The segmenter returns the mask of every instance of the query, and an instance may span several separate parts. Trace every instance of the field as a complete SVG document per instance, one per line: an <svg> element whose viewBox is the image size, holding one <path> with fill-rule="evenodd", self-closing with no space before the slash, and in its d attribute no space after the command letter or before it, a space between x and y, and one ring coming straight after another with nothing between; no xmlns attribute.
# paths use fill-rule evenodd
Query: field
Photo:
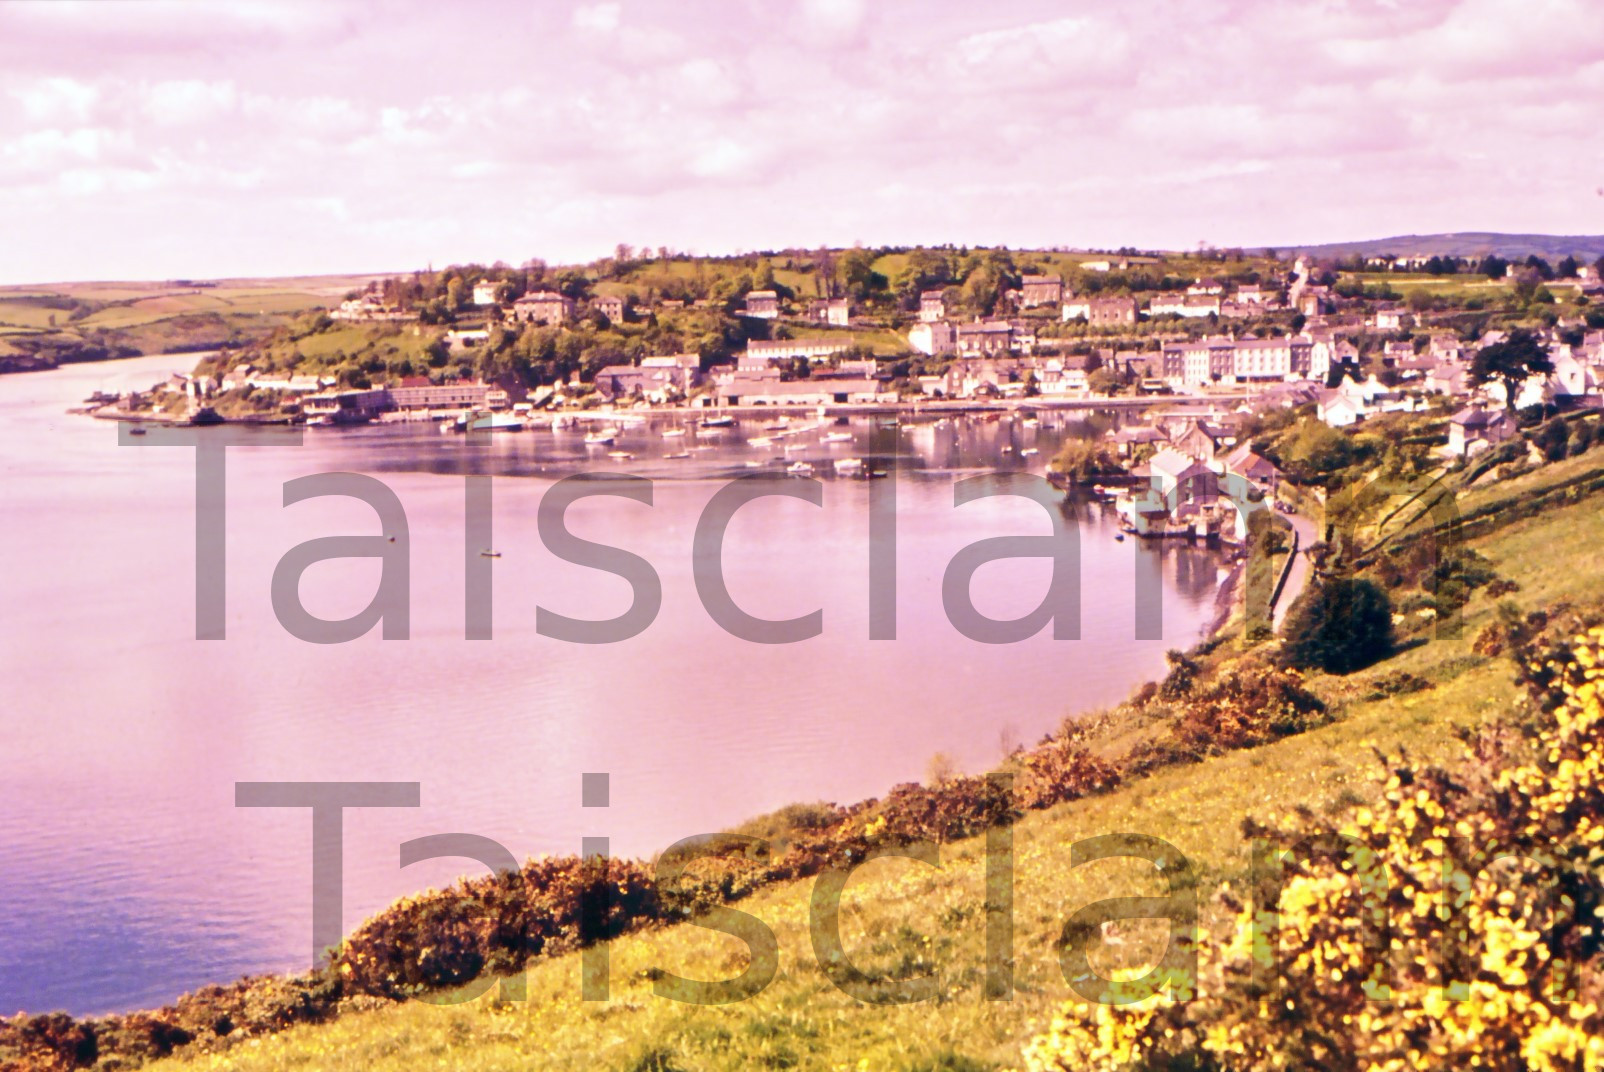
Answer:
<svg viewBox="0 0 1604 1072"><path fill-rule="evenodd" d="M1071 869L1068 846L1080 839L1115 832L1149 834L1170 841L1191 863L1169 881L1196 889L1205 907L1223 883L1241 883L1248 861L1243 819L1277 820L1304 810L1337 817L1377 797L1384 773L1375 753L1407 752L1418 761L1452 758L1460 747L1453 734L1509 707L1516 697L1509 661L1473 654L1473 637L1497 615L1497 601L1479 593L1465 609L1462 628L1347 678L1314 677L1311 685L1342 712L1339 720L1298 737L1154 774L1115 791L1033 814L1013 827L1014 918L1012 1000L986 1001L986 888L983 838L941 846L939 870L904 858L871 861L849 883L840 914L845 949L865 973L938 977L935 996L909 1005L866 1005L837 990L821 967L808 925L812 881L769 890L739 905L771 927L779 943L779 972L755 999L719 1007L689 1006L655 995L652 980L667 972L702 979L734 977L747 963L739 941L687 925L622 938L611 945L611 993L606 1001L581 1001L583 960L577 955L538 961L528 970L528 1000L502 1005L485 998L446 1008L419 1002L355 1013L326 1026L299 1028L214 1056L198 1055L165 1063L162 1068L224 1067L252 1072L306 1068L401 1070L425 1065L461 1069L735 1070L748 1068L958 1070L1018 1067L1021 1044L1069 993L1056 956L1064 921L1080 906L1106 897L1163 895L1165 880L1144 863L1116 859ZM1508 598L1526 610L1582 596L1604 562L1604 515L1596 497L1515 523L1471 544L1520 589ZM1121 933L1125 944L1092 952L1099 973L1143 966L1162 945L1162 932L1134 922ZM1419 675L1432 684L1426 691L1380 699L1372 686L1397 670ZM880 984L878 993L893 994L898 984Z"/></svg>
<svg viewBox="0 0 1604 1072"><path fill-rule="evenodd" d="M225 342L240 342L261 337L305 310L337 304L343 294L378 276L333 276L264 280L227 280L204 286L185 283L128 283L116 282L0 287L0 356L35 357L45 366L59 361L136 353L143 354L211 349Z"/></svg>

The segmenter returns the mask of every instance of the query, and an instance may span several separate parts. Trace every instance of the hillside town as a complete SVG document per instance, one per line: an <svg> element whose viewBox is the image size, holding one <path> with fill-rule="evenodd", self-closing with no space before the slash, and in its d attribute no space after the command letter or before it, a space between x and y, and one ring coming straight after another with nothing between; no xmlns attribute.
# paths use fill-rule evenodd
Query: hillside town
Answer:
<svg viewBox="0 0 1604 1072"><path fill-rule="evenodd" d="M1394 415L1419 415L1441 425L1431 450L1446 464L1473 459L1516 438L1524 425L1604 405L1604 319L1590 306L1602 289L1597 265L1420 262L1409 258L1331 265L1306 258L1215 259L1215 272L1180 279L1162 258L1082 259L1059 271L996 272L992 260L947 273L947 286L923 286L910 268L899 282L901 298L842 286L822 272L813 282L820 298L779 282L768 260L696 291L601 289L577 274L461 272L434 277L433 288L376 282L272 343L224 351L149 391L90 399L98 416L287 421L344 426L397 421L437 421L446 429L522 430L569 411L750 415L770 411L933 413L1115 408L1126 415L1105 442L1119 473L1105 481L1127 531L1143 536L1200 535L1245 539L1244 498L1273 498L1284 479L1276 464L1253 450L1242 430L1278 413L1350 432ZM1458 299L1415 290L1403 301L1387 281L1424 271L1462 287ZM316 356L328 339L364 348ZM976 298L976 278L995 288ZM1496 297L1504 315L1483 313Z"/></svg>

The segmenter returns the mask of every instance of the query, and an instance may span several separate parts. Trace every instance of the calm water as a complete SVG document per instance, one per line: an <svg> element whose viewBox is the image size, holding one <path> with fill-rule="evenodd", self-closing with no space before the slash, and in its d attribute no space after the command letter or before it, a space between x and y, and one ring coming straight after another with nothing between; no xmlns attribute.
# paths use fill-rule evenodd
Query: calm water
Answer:
<svg viewBox="0 0 1604 1072"><path fill-rule="evenodd" d="M611 835L615 853L641 854L799 799L857 800L923 775L937 751L976 771L1074 713L1116 700L1162 667L1164 649L1192 643L1210 615L1218 569L1208 553L1114 541L1113 517L1094 506L1072 507L1081 542L1082 640L986 645L962 637L941 610L941 576L956 551L980 538L1051 532L1042 506L1010 495L953 507L954 478L997 470L1040 472L1073 419L929 422L887 431L866 420L796 434L767 449L746 442L774 432L750 422L721 434L662 439L662 424L627 428L618 443L637 459L613 462L575 430L497 436L482 445L438 434L433 424L307 433L304 446L229 450L227 640L194 640L194 451L118 448L114 425L63 414L92 390L143 387L186 361L155 358L1 378L0 674L7 700L0 735L0 1010L61 1008L86 1013L155 1005L206 982L305 966L310 940L310 814L305 810L235 809L236 781L420 781L422 808L346 811L346 927L405 893L450 881L465 861L397 866L400 841L458 830L494 837L519 857L577 851L583 835ZM752 614L781 619L824 608L824 634L801 644L761 646L726 635L700 606L692 578L691 535L707 499L751 458L828 461L894 442L905 456L898 494L898 640L868 641L868 482L825 479L823 508L776 497L746 505L730 526L724 561L732 595ZM411 640L308 645L280 627L268 597L274 565L294 545L321 536L377 532L373 511L348 498L281 505L285 480L332 470L379 475L402 500L411 536ZM644 556L662 577L663 608L651 628L625 643L583 647L536 635L536 606L589 619L619 615L631 602L625 581L553 557L536 536L535 509L554 478L578 471L635 472L656 480L654 505L591 498L569 511L572 531ZM494 639L463 640L463 469L494 473ZM991 617L1017 617L1039 602L1048 572L1042 560L985 564L974 578L975 605ZM316 564L302 582L308 611L344 618L369 603L379 572L373 561ZM1137 569L1162 573L1164 639L1135 641ZM611 808L581 809L580 774L611 772Z"/></svg>

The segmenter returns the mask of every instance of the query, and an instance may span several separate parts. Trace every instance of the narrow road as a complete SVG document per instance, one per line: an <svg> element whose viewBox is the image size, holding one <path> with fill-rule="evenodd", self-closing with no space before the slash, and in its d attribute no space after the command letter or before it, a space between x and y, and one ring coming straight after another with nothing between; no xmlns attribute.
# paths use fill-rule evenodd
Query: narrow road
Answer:
<svg viewBox="0 0 1604 1072"><path fill-rule="evenodd" d="M1315 523L1299 514L1285 515L1298 535L1299 551L1292 562L1285 586L1273 612L1273 625L1275 633L1280 634L1288 610L1308 584L1312 571L1307 549L1320 539L1319 529Z"/></svg>

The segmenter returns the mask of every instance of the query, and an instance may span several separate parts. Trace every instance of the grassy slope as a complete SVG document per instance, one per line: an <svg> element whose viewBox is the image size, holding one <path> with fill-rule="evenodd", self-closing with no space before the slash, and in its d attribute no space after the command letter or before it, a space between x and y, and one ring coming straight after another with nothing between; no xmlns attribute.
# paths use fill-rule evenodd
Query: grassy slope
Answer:
<svg viewBox="0 0 1604 1072"><path fill-rule="evenodd" d="M984 867L981 840L943 846L941 871L897 859L867 864L849 886L842 914L847 949L866 972L938 970L942 988L937 1001L893 1007L862 1005L833 988L814 960L806 921L812 882L767 891L740 906L771 925L780 942L780 975L757 999L725 1007L691 1007L656 997L647 978L653 967L696 978L730 978L745 966L742 946L732 938L687 926L636 935L613 943L610 1001L580 1002L580 956L557 958L530 968L528 1002L498 1007L486 999L444 1009L420 1003L380 1008L244 1045L220 1056L197 1055L166 1063L167 1067L410 1069L426 1065L458 1069L815 1068L916 1068L947 1050L999 1067L1017 1066L1019 1045L1069 992L1056 964L1055 941L1068 914L1093 899L1163 892L1153 871L1129 861L1107 861L1070 870L1067 849L1077 839L1118 831L1150 833L1175 843L1195 864L1201 902L1247 867L1241 819L1282 817L1303 806L1333 815L1375 796L1383 775L1374 750L1432 760L1455 756L1454 727L1476 724L1515 700L1508 663L1471 655L1471 640L1494 614L1494 602L1480 593L1466 609L1461 634L1412 649L1351 679L1317 679L1328 699L1349 701L1342 720L1303 736L1158 774L1105 797L1082 800L1029 816L1015 827L1015 996L1011 1002L987 1002L980 997L984 965ZM1579 594L1604 568L1604 512L1596 498L1511 525L1474 544L1522 588L1512 599L1528 609ZM1369 680L1402 669L1438 682L1430 691L1387 700L1363 700ZM1130 967L1161 938L1138 923L1129 934ZM1093 953L1104 974L1119 963Z"/></svg>

